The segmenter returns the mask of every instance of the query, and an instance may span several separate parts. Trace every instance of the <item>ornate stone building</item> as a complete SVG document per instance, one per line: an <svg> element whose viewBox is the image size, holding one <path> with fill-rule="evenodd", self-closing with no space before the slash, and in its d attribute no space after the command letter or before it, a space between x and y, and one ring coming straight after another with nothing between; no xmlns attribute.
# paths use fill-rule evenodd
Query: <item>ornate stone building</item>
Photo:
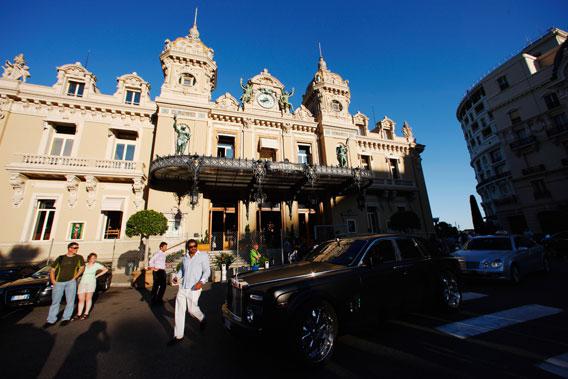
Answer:
<svg viewBox="0 0 568 379"><path fill-rule="evenodd" d="M462 128L478 183L477 187L487 219L506 230L519 233L529 229L536 233L553 233L568 228L568 108L568 52L567 32L557 29L552 29L487 75L469 91L458 107L457 116Z"/></svg>
<svg viewBox="0 0 568 379"><path fill-rule="evenodd" d="M0 174L5 220L10 220L0 232L0 249L5 258L16 259L17 245L37 250L32 258L39 259L51 253L53 240L61 244L77 239L103 255L117 257L127 249L135 249L137 241L128 239L124 233L126 221L137 210L148 208L162 212L169 218L169 228L164 238L172 244L188 238L208 239L211 249L235 249L245 234L256 234L274 248L281 245L281 238L319 239L333 235L389 231L389 218L399 210L414 211L419 220L415 233L432 233L432 220L420 159L424 146L416 143L409 125L404 124L401 136L397 135L395 123L386 116L370 130L368 117L359 112L353 115L348 111L351 95L348 81L330 70L322 56L298 107L291 104L299 97L265 69L249 80L241 80L242 94L239 99L228 92L212 100L217 81L217 67L212 49L204 45L195 24L187 36L166 40L160 57L164 78L158 98L150 99L148 83L134 73L117 77L117 91L111 95L101 94L96 85L96 77L79 63L59 66L56 84L50 87L31 84L25 80L30 74L22 55L7 63L0 84L0 164L5 168Z"/></svg>

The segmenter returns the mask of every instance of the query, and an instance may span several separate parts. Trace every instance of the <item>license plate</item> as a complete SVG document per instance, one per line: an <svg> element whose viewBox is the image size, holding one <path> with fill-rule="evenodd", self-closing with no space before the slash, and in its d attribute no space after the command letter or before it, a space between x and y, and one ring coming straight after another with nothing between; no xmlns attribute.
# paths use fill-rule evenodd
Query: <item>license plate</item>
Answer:
<svg viewBox="0 0 568 379"><path fill-rule="evenodd" d="M230 329L231 329L231 322L227 319L225 317L224 322L224 324L225 328Z"/></svg>
<svg viewBox="0 0 568 379"><path fill-rule="evenodd" d="M11 297L11 301L26 300L30 298L30 295L28 294L25 294L21 295L15 295Z"/></svg>

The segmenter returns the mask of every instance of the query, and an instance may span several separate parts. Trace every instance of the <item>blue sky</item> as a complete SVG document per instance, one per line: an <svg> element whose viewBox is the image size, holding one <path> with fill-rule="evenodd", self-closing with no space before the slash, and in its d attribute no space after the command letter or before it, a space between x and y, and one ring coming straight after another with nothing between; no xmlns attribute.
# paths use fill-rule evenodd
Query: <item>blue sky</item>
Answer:
<svg viewBox="0 0 568 379"><path fill-rule="evenodd" d="M51 85L55 82L57 66L78 61L84 62L90 49L88 68L97 76L99 89L105 93L114 93L117 76L135 71L152 84L152 97L157 96L163 79L158 57L165 39L186 35L193 21L194 7L199 6L198 24L203 42L214 49L219 72L219 79L214 98L228 91L239 98L239 77L247 79L266 68L288 87L303 92L316 69L318 56L317 41L321 42L328 67L350 81L352 95L351 114L360 111L377 120L386 115L402 126L403 120L409 122L419 142L426 145L423 163L433 216L463 227L471 227L468 197L475 192L475 180L464 139L455 116L456 107L467 89L489 71L553 26L568 30L568 0L420 1L198 1L138 2L100 0L96 2L70 1L8 2L1 7L0 22L3 37L0 41L0 61L12 58L23 51L31 70L31 83ZM291 98L293 106L298 106L302 98L299 94Z"/></svg>

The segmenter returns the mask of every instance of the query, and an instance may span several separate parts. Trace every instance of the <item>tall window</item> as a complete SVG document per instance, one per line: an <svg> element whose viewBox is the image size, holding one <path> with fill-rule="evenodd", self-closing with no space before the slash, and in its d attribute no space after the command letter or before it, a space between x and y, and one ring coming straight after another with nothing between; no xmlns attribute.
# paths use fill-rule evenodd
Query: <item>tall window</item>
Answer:
<svg viewBox="0 0 568 379"><path fill-rule="evenodd" d="M395 180L400 178L400 174L398 164L398 159L391 158L389 161L392 178L395 179Z"/></svg>
<svg viewBox="0 0 568 379"><path fill-rule="evenodd" d="M35 219L34 228L32 238L32 240L49 240L51 237L52 228L56 210L55 207L55 199L41 199L36 202Z"/></svg>
<svg viewBox="0 0 568 379"><path fill-rule="evenodd" d="M55 132L51 144L50 155L59 156L70 156L72 152L76 129L74 125L54 125Z"/></svg>
<svg viewBox="0 0 568 379"><path fill-rule="evenodd" d="M362 155L361 158L361 167L364 169L369 170L370 168L370 156L366 155Z"/></svg>
<svg viewBox="0 0 568 379"><path fill-rule="evenodd" d="M508 113L511 124L514 125L518 124L522 121L521 118L520 114L518 110L513 110Z"/></svg>
<svg viewBox="0 0 568 379"><path fill-rule="evenodd" d="M133 143L126 143L121 141L121 142L116 143L115 147L114 160L119 160L132 161L134 160L135 144Z"/></svg>
<svg viewBox="0 0 568 379"><path fill-rule="evenodd" d="M311 160L310 147L309 145L298 145L298 163L303 164L311 164Z"/></svg>
<svg viewBox="0 0 568 379"><path fill-rule="evenodd" d="M545 197L549 195L549 192L544 181L545 180L540 179L538 180L531 181L531 185L533 189L534 195L534 197L538 199L539 198Z"/></svg>
<svg viewBox="0 0 568 379"><path fill-rule="evenodd" d="M103 234L104 239L119 239L121 234L121 227L123 212L121 211L103 211L105 229L104 227L104 236Z"/></svg>
<svg viewBox="0 0 568 379"><path fill-rule="evenodd" d="M559 106L560 104L559 100L556 94L557 93L551 93L544 96L544 100L546 104L546 105L549 110Z"/></svg>
<svg viewBox="0 0 568 379"><path fill-rule="evenodd" d="M502 158L501 150L499 149L497 149L490 152L490 154L492 163L495 163L500 161L504 158Z"/></svg>
<svg viewBox="0 0 568 379"><path fill-rule="evenodd" d="M139 105L140 103L141 92L139 91L131 90L127 90L126 92L125 103L128 104L135 105Z"/></svg>
<svg viewBox="0 0 568 379"><path fill-rule="evenodd" d="M502 91L509 87L509 84L506 76L502 76L498 78L497 79L497 83L501 91Z"/></svg>
<svg viewBox="0 0 568 379"><path fill-rule="evenodd" d="M564 127L568 127L568 118L565 113L561 113L556 115L553 117L553 122L555 126L560 128Z"/></svg>
<svg viewBox="0 0 568 379"><path fill-rule="evenodd" d="M377 208L375 207L367 207L367 213L368 225L369 229L368 231L372 233L379 233L379 224L377 212Z"/></svg>
<svg viewBox="0 0 568 379"><path fill-rule="evenodd" d="M235 138L230 136L219 136L217 148L217 156L219 157L234 158L234 154Z"/></svg>
<svg viewBox="0 0 568 379"><path fill-rule="evenodd" d="M84 92L85 83L74 81L69 81L68 84L67 95L72 96L78 97L82 97Z"/></svg>

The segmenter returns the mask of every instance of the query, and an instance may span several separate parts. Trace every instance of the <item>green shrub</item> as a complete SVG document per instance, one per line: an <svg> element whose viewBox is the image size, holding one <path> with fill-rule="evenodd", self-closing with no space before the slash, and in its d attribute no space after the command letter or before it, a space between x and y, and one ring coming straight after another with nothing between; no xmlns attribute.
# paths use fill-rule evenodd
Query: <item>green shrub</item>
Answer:
<svg viewBox="0 0 568 379"><path fill-rule="evenodd" d="M216 257L214 258L213 263L215 267L219 270L221 270L222 265L225 264L227 268L234 262L236 258L233 254L227 253L221 253Z"/></svg>

